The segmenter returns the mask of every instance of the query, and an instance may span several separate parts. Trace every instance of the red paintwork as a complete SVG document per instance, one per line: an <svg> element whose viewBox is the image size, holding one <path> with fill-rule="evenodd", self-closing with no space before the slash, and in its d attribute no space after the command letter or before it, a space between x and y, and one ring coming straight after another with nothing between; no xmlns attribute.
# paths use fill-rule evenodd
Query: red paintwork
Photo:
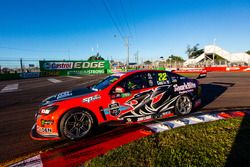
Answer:
<svg viewBox="0 0 250 167"><path fill-rule="evenodd" d="M110 95L110 92L113 87L120 81L127 77L136 73L138 73L137 69L136 71L132 71L122 74L119 79L110 85L106 88L100 91L95 92L85 95L73 98L58 102L56 102L52 105L57 105L59 106L56 111L48 115L41 115L36 121L37 126L39 126L45 128L50 128L53 130L49 133L43 133L41 132L38 134L43 135L47 135L53 133L55 136L55 134L60 137L60 133L58 128L59 126L61 117L68 111L74 108L76 108L80 107L85 109L93 113L98 123L99 124L114 120L118 120L116 116L109 115L111 114L106 115L106 121L103 117L100 111L100 106L104 109L109 107L109 103L110 105L113 101ZM156 88L157 86L149 88L148 88L132 91L130 96L117 99L114 100L120 104L124 104L127 101L132 98L134 94L145 91L147 90ZM101 99L94 100L89 103L85 102L83 102L83 99L94 96L99 94L100 98ZM52 120L55 122L51 125L46 125L42 126L41 123L42 118L44 120ZM141 70L138 72L165 72L166 71L154 70ZM56 140L59 138L57 137L50 137L46 138L41 139L43 140ZM126 110L121 111L121 114L125 113L132 109L132 107L127 105L129 108ZM31 135L33 139L37 140L38 138ZM48 106L40 108L40 112L43 108L45 108Z"/></svg>

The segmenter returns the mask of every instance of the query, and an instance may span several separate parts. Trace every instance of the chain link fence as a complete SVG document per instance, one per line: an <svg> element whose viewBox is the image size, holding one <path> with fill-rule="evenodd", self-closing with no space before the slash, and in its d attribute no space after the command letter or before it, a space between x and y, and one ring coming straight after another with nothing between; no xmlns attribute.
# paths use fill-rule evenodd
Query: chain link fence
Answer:
<svg viewBox="0 0 250 167"><path fill-rule="evenodd" d="M12 73L32 72L39 72L39 60L20 59L19 59L1 59L0 62L0 72L1 74Z"/></svg>

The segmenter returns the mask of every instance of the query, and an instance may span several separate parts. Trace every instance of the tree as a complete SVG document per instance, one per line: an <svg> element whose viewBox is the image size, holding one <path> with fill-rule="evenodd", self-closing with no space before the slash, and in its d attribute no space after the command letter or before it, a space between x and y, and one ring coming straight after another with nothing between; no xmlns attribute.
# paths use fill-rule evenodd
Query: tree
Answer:
<svg viewBox="0 0 250 167"><path fill-rule="evenodd" d="M143 63L146 65L151 65L153 63L149 60L148 60Z"/></svg>
<svg viewBox="0 0 250 167"><path fill-rule="evenodd" d="M204 49L199 49L199 44L198 42L195 46L191 47L190 46L189 44L187 47L186 53L188 54L188 58L195 58L202 54L203 52L204 54Z"/></svg>
<svg viewBox="0 0 250 167"><path fill-rule="evenodd" d="M101 56L98 52L96 55L93 55L88 58L88 60L104 60L103 56L102 58Z"/></svg>
<svg viewBox="0 0 250 167"><path fill-rule="evenodd" d="M250 51L249 49L246 53L250 55Z"/></svg>
<svg viewBox="0 0 250 167"><path fill-rule="evenodd" d="M170 55L172 56L168 56L170 57L165 61L169 62L171 58L172 63L173 62L176 62L174 61L179 62L184 62L184 59L182 57L178 56Z"/></svg>

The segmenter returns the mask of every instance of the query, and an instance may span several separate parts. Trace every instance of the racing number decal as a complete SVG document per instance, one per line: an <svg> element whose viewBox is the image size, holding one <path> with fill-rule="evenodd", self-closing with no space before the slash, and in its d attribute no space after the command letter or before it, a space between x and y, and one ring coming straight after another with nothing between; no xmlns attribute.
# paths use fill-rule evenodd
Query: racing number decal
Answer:
<svg viewBox="0 0 250 167"><path fill-rule="evenodd" d="M163 72L164 73L158 73L158 77L157 84L158 86L162 85L167 84L167 74Z"/></svg>
<svg viewBox="0 0 250 167"><path fill-rule="evenodd" d="M158 73L158 81L166 81L167 80L167 76L166 73Z"/></svg>

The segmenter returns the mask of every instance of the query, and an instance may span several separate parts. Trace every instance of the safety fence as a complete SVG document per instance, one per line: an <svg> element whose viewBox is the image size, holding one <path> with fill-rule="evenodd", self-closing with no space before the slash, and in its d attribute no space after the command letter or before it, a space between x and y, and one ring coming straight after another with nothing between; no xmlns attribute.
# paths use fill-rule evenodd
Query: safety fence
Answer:
<svg viewBox="0 0 250 167"><path fill-rule="evenodd" d="M28 72L16 73L18 72L12 73L4 73L0 74L0 81L5 80L21 79L32 78L44 77L55 76L76 76L80 75L97 74L103 73L110 74L121 72L126 72L132 70L141 70L138 68L127 68L129 69L121 68L116 68L114 69L110 68L112 69L108 69L94 70L89 69L91 70L73 71L65 71L53 70L49 71L33 72ZM202 78L203 77L206 76L207 71L208 72L250 72L250 66L227 67L223 67L204 67L184 68L155 68L153 69L160 70L165 70L174 72L180 74L184 75L187 74L187 76L192 75L197 75L197 78L200 74Z"/></svg>

